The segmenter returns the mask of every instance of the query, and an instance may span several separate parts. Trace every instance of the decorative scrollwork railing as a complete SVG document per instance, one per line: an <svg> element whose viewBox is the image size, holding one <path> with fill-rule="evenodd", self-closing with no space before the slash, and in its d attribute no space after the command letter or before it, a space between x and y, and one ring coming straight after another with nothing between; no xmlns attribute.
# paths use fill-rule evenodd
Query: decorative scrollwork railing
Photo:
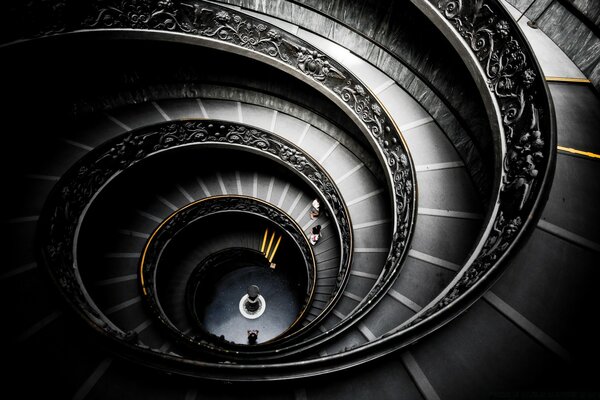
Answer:
<svg viewBox="0 0 600 400"><path fill-rule="evenodd" d="M245 196L231 195L209 197L189 204L174 212L169 216L158 226L150 237L140 258L140 282L146 303L157 320L170 331L173 336L180 342L192 347L212 352L224 356L234 357L240 352L225 348L207 335L200 336L186 333L173 324L165 313L157 296L156 277L162 255L167 245L183 230L187 228L192 224L202 223L204 217L227 213L242 213L254 215L263 218L276 225L280 232L284 232L299 251L306 269L306 293L303 303L300 308L302 311L293 324L284 332L267 343L272 343L294 333L295 326L302 320L303 316L309 309L314 292L316 281L316 260L311 246L305 234L292 217L276 207L263 201Z"/></svg>
<svg viewBox="0 0 600 400"><path fill-rule="evenodd" d="M483 0L470 3L457 0L429 0L430 7L434 9L438 18L446 20L453 29L452 34L460 37L471 53L467 56L475 59L487 88L486 96L497 106L501 146L501 150L500 186L497 191L496 209L478 248L449 286L430 304L419 313L396 330L394 334L401 335L406 329L439 315L440 321L447 317L439 314L459 300L468 302L492 282L504 260L538 217L548 192L554 170L556 141L555 119L549 93L540 68L527 42L508 13L497 1Z"/></svg>
<svg viewBox="0 0 600 400"><path fill-rule="evenodd" d="M379 339L341 354L276 365L213 365L209 363L181 363L165 355L162 360L177 370L202 376L217 376L225 369L238 372L235 379L252 379L259 373L262 379L303 376L341 369L402 347L437 328L457 314L476 299L491 283L521 240L534 225L549 189L555 161L555 122L549 94L540 69L530 48L511 17L496 0L478 0L471 2L456 0L413 0L457 45L459 54L465 59L481 89L495 136L499 159L497 196L487 226L472 255L453 281L436 299L399 328ZM344 68L307 43L260 20L211 4L198 1L182 2L168 0L155 3L134 3L115 1L97 1L77 6L71 1L56 2L62 5L45 23L12 33L14 39L32 38L86 30L151 30L177 33L197 39L200 43L252 55L287 71L326 93L350 115L363 130L386 166L394 204L394 241L380 279L350 317L339 324L346 326L364 314L386 288L399 269L411 233L415 208L414 171L405 146L392 122L369 91ZM61 214L70 215L71 209L57 209L54 214L59 216L51 230L69 234L71 227L62 226ZM62 244L57 244L46 252L46 259L56 258ZM55 270L68 276L73 267L67 263ZM76 298L84 298L76 291L69 294ZM205 367L203 371L192 370L195 366ZM32 13L45 14L42 7Z"/></svg>
<svg viewBox="0 0 600 400"><path fill-rule="evenodd" d="M250 127L218 121L196 121L192 120L166 123L145 128L122 135L103 144L86 155L65 174L50 194L40 221L38 241L42 257L51 275L63 294L79 313L96 329L106 334L129 339L129 334L121 330L102 314L88 294L80 276L76 246L80 226L90 205L111 179L143 160L161 152L191 145L234 146L239 149L257 152L282 164L297 174L317 192L334 223L340 239L340 260L338 274L331 297L323 313L333 307L339 299L349 276L352 248L352 231L348 212L337 189L332 180L320 167L317 162L281 137ZM320 320L316 318L298 331L306 331Z"/></svg>
<svg viewBox="0 0 600 400"><path fill-rule="evenodd" d="M133 2L125 0L97 0L83 4L74 0L62 0L50 15L45 3L34 3L26 7L22 7L16 13L41 23L16 26L7 37L14 39L29 39L78 32L98 31L103 32L118 31L121 36L148 31L178 34L177 39L188 38L201 45L216 47L243 54L251 52L253 56L291 73L325 94L345 111L361 129L383 165L393 210L392 242L380 276L371 290L351 313L334 328L320 336L323 340L348 328L377 304L398 274L406 256L416 213L415 170L404 139L383 106L364 84L341 64L327 56L309 43L262 20L204 1L161 0L156 2Z"/></svg>

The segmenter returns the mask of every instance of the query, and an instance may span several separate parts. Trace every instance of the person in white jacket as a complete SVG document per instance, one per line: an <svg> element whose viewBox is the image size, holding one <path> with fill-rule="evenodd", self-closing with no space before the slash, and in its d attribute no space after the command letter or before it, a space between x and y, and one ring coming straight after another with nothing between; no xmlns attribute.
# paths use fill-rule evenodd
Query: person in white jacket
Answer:
<svg viewBox="0 0 600 400"><path fill-rule="evenodd" d="M320 203L318 199L314 199L311 205L312 205L310 212L310 218L314 220L315 219L320 215Z"/></svg>

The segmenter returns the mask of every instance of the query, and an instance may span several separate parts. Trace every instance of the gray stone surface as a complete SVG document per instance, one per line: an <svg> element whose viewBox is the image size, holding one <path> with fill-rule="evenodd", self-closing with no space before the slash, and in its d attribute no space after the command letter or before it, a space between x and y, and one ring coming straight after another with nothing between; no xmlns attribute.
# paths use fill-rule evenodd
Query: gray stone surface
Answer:
<svg viewBox="0 0 600 400"><path fill-rule="evenodd" d="M556 360L556 356L536 342L522 330L485 302L478 302L471 307L470 312L463 314L427 340L414 346L411 352L427 378L438 393L443 393L444 399L455 400L480 400L517 388L524 392L535 391L537 381L550 382L555 378L557 383L561 376L556 374L557 366L563 366ZM545 390L553 390L546 386Z"/></svg>
<svg viewBox="0 0 600 400"><path fill-rule="evenodd" d="M154 124L163 123L167 120L160 114L152 103L148 102L133 107L127 107L118 109L110 112L112 116L124 124L133 129Z"/></svg>
<svg viewBox="0 0 600 400"><path fill-rule="evenodd" d="M403 266L402 271L399 277L394 283L392 288L417 304L423 307L431 301L442 291L455 275L454 272L411 257L408 257Z"/></svg>
<svg viewBox="0 0 600 400"><path fill-rule="evenodd" d="M370 172L364 167L357 170L349 177L337 184L341 191L345 194L347 201L350 201L357 198L362 195L381 189L383 186L377 182L370 178ZM334 180L341 177L339 176L334 176Z"/></svg>
<svg viewBox="0 0 600 400"><path fill-rule="evenodd" d="M111 285L109 289L104 291L104 293L96 296L99 307L105 310L123 303L135 297L138 290L139 281L135 280L112 285ZM141 319L141 317L132 315L132 318L137 319ZM134 321L129 326L130 328L136 326Z"/></svg>
<svg viewBox="0 0 600 400"><path fill-rule="evenodd" d="M358 304L356 300L349 298L345 296L342 296L337 304L335 308L335 312L340 313L345 316L349 314ZM336 340L332 341L336 347L343 346L349 344L346 342L342 339L343 340ZM341 320L333 314L326 318L331 317L338 322ZM363 344L366 340L361 335L360 340Z"/></svg>
<svg viewBox="0 0 600 400"><path fill-rule="evenodd" d="M358 165L363 162L342 146L337 146L323 162L321 163L330 176L334 179L342 177ZM370 172L369 173L371 176L370 180L376 181ZM352 181L351 177L346 178Z"/></svg>
<svg viewBox="0 0 600 400"><path fill-rule="evenodd" d="M424 400L422 396L417 389L401 361L396 357L389 357L382 360L381 371L377 371L368 364L362 367L348 370L337 375L338 379L323 378L306 386L306 399L317 400L328 400L336 398L341 400L368 399L376 397L382 399ZM296 400L302 400L302 397L296 397ZM345 382L341 386L340 382Z"/></svg>
<svg viewBox="0 0 600 400"><path fill-rule="evenodd" d="M374 281L359 277L352 276L349 280L347 285L345 291L358 296L362 299L366 295L373 285Z"/></svg>
<svg viewBox="0 0 600 400"><path fill-rule="evenodd" d="M147 319L146 310L143 303L139 297L135 297L140 299L136 303L114 312L110 314L111 319L115 324L123 329L132 329Z"/></svg>
<svg viewBox="0 0 600 400"><path fill-rule="evenodd" d="M418 201L419 207L456 211L475 212L480 212L480 205L470 177L464 168L453 168L451 169L435 170L418 173L419 190L418 195Z"/></svg>
<svg viewBox="0 0 600 400"><path fill-rule="evenodd" d="M194 99L174 99L172 100L165 100L157 102L163 110L172 120L191 119L195 118L198 119L206 118L198 102Z"/></svg>
<svg viewBox="0 0 600 400"><path fill-rule="evenodd" d="M593 0L569 0L574 6L577 9L587 17L591 21L597 26L600 26L600 5L597 1Z"/></svg>
<svg viewBox="0 0 600 400"><path fill-rule="evenodd" d="M348 207L353 224L365 223L388 218L390 212L384 207L380 207L381 203L381 200L387 198L387 196L384 192L377 195L366 199Z"/></svg>
<svg viewBox="0 0 600 400"><path fill-rule="evenodd" d="M76 145L61 140L57 140L52 143L41 143L41 145L46 145L45 148L48 152L48 156L42 159L37 160L31 163L28 168L30 173L54 176L60 176L70 168L75 162L88 153L88 149L83 149Z"/></svg>
<svg viewBox="0 0 600 400"><path fill-rule="evenodd" d="M341 335L338 340L334 340L327 344L323 349L329 354L334 354L359 345L366 343L367 339L354 327L353 327ZM339 308L343 309L348 310L352 307L351 303L357 304L354 301L343 297L340 303L346 303L346 306L342 306Z"/></svg>
<svg viewBox="0 0 600 400"><path fill-rule="evenodd" d="M424 27L430 24L419 14L413 14L412 4L395 3L390 6L363 2L353 3L352 7L344 7L342 2L330 6L317 1L307 1L303 7L294 3L232 0L227 3L274 16L298 24L308 32L299 29L299 34L303 34L325 50L331 51L331 56L342 61L347 57L348 51L322 39L328 38L374 65L397 82L421 104L441 125L458 149L475 179L480 192L487 193L491 182L489 165L483 165L473 141L478 141L477 147L485 149L492 144L485 141L489 128L478 93L473 84L458 78L469 76L466 71L451 71L455 68L463 68L462 64L451 50L429 52L434 46L428 45L427 40L444 40L440 38L432 39L429 35L438 35L436 30L423 34ZM375 20L362 21L357 10L371 13ZM308 8L322 11L345 24L335 22ZM347 27L366 32L364 36L360 36ZM426 86L421 79L427 79L430 87ZM420 79L414 75L415 70L420 74ZM457 122L456 116L467 123ZM417 37L413 37L415 31L421 32ZM465 126L469 127L469 133L465 133ZM432 92L431 87L436 88L436 93Z"/></svg>
<svg viewBox="0 0 600 400"><path fill-rule="evenodd" d="M600 171L598 167L598 161L565 155L558 153L555 177L547 204L542 215L542 219L594 242L600 243L600 229L598 225L600 218L600 208L597 201L600 197Z"/></svg>
<svg viewBox="0 0 600 400"><path fill-rule="evenodd" d="M600 74L598 73L600 60L600 39L577 16L573 14L558 1L546 0L508 0L511 4L524 13L525 17L520 24L529 40L538 35L530 32L524 23L528 20L535 20L541 30L546 35L573 61L586 77L592 81L597 90L600 86ZM597 26L600 20L600 6L598 2L586 0L564 0L569 1ZM537 53L540 49L543 54L538 54L547 76L555 76L578 77L564 68L566 74L560 75L552 72L562 70L549 66L558 61L544 56L545 46L537 46L534 39L533 46Z"/></svg>
<svg viewBox="0 0 600 400"><path fill-rule="evenodd" d="M360 248L375 248L388 246L391 238L390 231L390 224L385 224L383 225L373 226L356 230L354 230L354 246Z"/></svg>
<svg viewBox="0 0 600 400"><path fill-rule="evenodd" d="M387 257L387 253L359 253L355 252L352 257L356 266L356 270L367 273L374 274L378 276L381 269L381 266Z"/></svg>
<svg viewBox="0 0 600 400"><path fill-rule="evenodd" d="M431 122L424 125L406 131L404 135L415 164L418 166L430 164L457 161L461 160L455 149L443 133L435 123Z"/></svg>
<svg viewBox="0 0 600 400"><path fill-rule="evenodd" d="M207 99L202 101L203 104L206 110L209 119L227 120L231 121L232 120L239 122L237 106L235 102L221 100L211 99Z"/></svg>
<svg viewBox="0 0 600 400"><path fill-rule="evenodd" d="M255 104L242 103L242 108L244 123L266 130L270 130L271 126L272 118L270 119L267 117L270 113L271 117L272 117L273 111L260 106L254 105Z"/></svg>
<svg viewBox="0 0 600 400"><path fill-rule="evenodd" d="M573 62L542 30L532 28L528 25L529 19L524 17L519 20L519 26L534 50L537 59L545 76L556 77L579 78L585 78L585 76Z"/></svg>
<svg viewBox="0 0 600 400"><path fill-rule="evenodd" d="M143 250L147 240L146 238L136 237L123 234L117 235L117 232L115 232L114 237L105 239L105 241L110 243L110 245L104 244L104 246L108 246L107 251L113 254L118 253L135 253L140 254Z"/></svg>
<svg viewBox="0 0 600 400"><path fill-rule="evenodd" d="M598 97L591 87L587 85L576 85L565 83L548 83L556 111L558 145L584 151L600 154L600 135L598 135L598 127L600 127L600 101Z"/></svg>
<svg viewBox="0 0 600 400"><path fill-rule="evenodd" d="M328 136L324 135L318 131L314 129L310 129L307 133L302 144L302 147L305 148L314 159L319 160L321 156L325 155L328 149L335 144L336 141L332 138Z"/></svg>
<svg viewBox="0 0 600 400"><path fill-rule="evenodd" d="M162 202L157 200L159 199L153 196L152 200L142 205L141 203L139 206L139 211L152 215L153 217L157 217L162 220L175 211ZM127 193L128 197L135 193Z"/></svg>
<svg viewBox="0 0 600 400"><path fill-rule="evenodd" d="M359 77L359 79L368 87L375 89L386 83L390 78L379 70L371 65L371 64L351 53L343 59L343 65ZM357 36L359 35L353 34Z"/></svg>
<svg viewBox="0 0 600 400"><path fill-rule="evenodd" d="M589 72L589 76L588 74L589 79L593 82L600 82L600 63L597 63ZM598 86L596 85L595 85L596 87Z"/></svg>
<svg viewBox="0 0 600 400"><path fill-rule="evenodd" d="M363 322L375 336L380 336L395 328L414 315L414 311L408 308L387 294L378 304L376 310L370 313L364 318Z"/></svg>
<svg viewBox="0 0 600 400"><path fill-rule="evenodd" d="M482 223L479 221L440 217L424 215L419 215L411 247L416 250L429 255L460 265L465 261L469 252L474 244Z"/></svg>
<svg viewBox="0 0 600 400"><path fill-rule="evenodd" d="M340 127L317 114L301 106L279 98L250 90L243 90L229 87L205 85L202 90L197 93L201 96L209 98L213 97L233 100L242 102L242 113L244 117L244 122L267 130L271 129L273 110L278 110L277 122L281 114L287 114L291 118L303 121L312 125L314 129L318 129L339 142L363 161L368 168L378 177L382 176L381 167L367 149ZM196 105L192 104L191 111L196 112Z"/></svg>
<svg viewBox="0 0 600 400"><path fill-rule="evenodd" d="M82 129L78 129L75 134L74 132L66 135L66 138L89 146L94 147L106 141L127 131L124 127L120 126L116 123L106 114L104 116L96 118L92 121L89 121Z"/></svg>
<svg viewBox="0 0 600 400"><path fill-rule="evenodd" d="M431 116L404 90L397 85L393 85L378 94L378 95L397 125L400 126Z"/></svg>
<svg viewBox="0 0 600 400"><path fill-rule="evenodd" d="M505 0L509 3L516 8L522 12L526 10L535 0Z"/></svg>
<svg viewBox="0 0 600 400"><path fill-rule="evenodd" d="M548 335L571 351L577 352L588 358L591 354L586 355L587 349L581 347L580 343L589 343L589 338L594 342L594 333L589 331L588 322L584 316L594 314L599 304L594 295L596 291L594 284L600 277L600 272L597 267L596 255L591 251L565 241L537 228L525 246L492 290L496 294Z"/></svg>
<svg viewBox="0 0 600 400"><path fill-rule="evenodd" d="M600 39L576 17L559 4L555 2L537 21L540 27L573 61L586 75L590 71L600 62ZM563 29L566 25L570 29ZM598 81L594 84L598 85Z"/></svg>
<svg viewBox="0 0 600 400"><path fill-rule="evenodd" d="M550 4L556 2L555 0L534 0L530 6L526 9L520 9L525 13L524 15L530 19L534 20L539 17Z"/></svg>
<svg viewBox="0 0 600 400"><path fill-rule="evenodd" d="M298 141L306 128L307 123L299 119L283 113L278 113L275 119L274 130L276 132L281 136L285 138L294 143L298 143ZM273 120L269 121L271 125ZM327 134L321 133L325 136Z"/></svg>
<svg viewBox="0 0 600 400"><path fill-rule="evenodd" d="M123 221L122 225L122 229L126 229L147 234L149 234L157 227L159 223L155 221L149 219L137 213L131 215L129 220Z"/></svg>

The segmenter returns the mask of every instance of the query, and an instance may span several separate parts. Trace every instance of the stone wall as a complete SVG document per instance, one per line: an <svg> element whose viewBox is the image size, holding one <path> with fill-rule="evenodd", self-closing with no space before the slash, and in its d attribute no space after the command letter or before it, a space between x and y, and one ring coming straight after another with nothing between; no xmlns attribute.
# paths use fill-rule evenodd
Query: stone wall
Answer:
<svg viewBox="0 0 600 400"><path fill-rule="evenodd" d="M596 0L507 0L528 18L536 21L540 29L553 40L592 82L596 89L600 91L600 2Z"/></svg>

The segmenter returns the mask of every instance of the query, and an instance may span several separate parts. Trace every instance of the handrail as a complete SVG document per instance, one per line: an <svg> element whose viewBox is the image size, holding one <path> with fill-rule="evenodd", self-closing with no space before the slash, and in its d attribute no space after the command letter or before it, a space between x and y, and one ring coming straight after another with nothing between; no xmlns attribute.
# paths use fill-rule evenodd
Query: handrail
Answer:
<svg viewBox="0 0 600 400"><path fill-rule="evenodd" d="M166 314L157 295L156 278L161 256L166 246L184 229L210 215L235 212L254 215L266 219L287 234L302 256L307 272L306 296L301 307L302 311L291 326L275 338L261 344L257 344L252 348L258 348L286 338L295 332L294 328L309 309L313 297L317 279L316 272L316 260L312 247L302 229L294 220L281 209L259 199L238 195L221 195L209 197L195 201L173 212L156 228L147 241L140 258L140 284L146 303L159 322L169 330L178 341L194 348L211 352L215 352L222 356L227 354L235 355L235 351L223 348L214 343L184 332L172 323Z"/></svg>
<svg viewBox="0 0 600 400"><path fill-rule="evenodd" d="M494 211L476 249L458 274L443 292L420 312L397 329L395 333L417 326L422 322L439 314L441 310L449 310L458 300L469 303L480 296L498 276L500 267L519 242L534 227L548 194L554 172L556 148L556 131L554 111L547 85L533 52L519 28L504 8L493 0L480 1L469 4L454 0L428 1L415 1L430 18L438 22L443 33L449 36L470 68L488 105L492 126L497 125L501 165L497 172L499 183Z"/></svg>
<svg viewBox="0 0 600 400"><path fill-rule="evenodd" d="M293 333L298 334L310 330L340 299L348 278L352 256L353 236L349 214L338 190L333 181L317 162L283 138L247 125L213 120L186 120L168 122L139 129L114 138L92 150L63 175L49 196L40 219L38 230L38 246L42 260L64 296L82 317L99 332L130 340L130 334L116 327L98 308L87 292L80 276L77 253L77 243L81 226L88 210L101 191L105 189L115 177L145 159L165 151L190 146L212 146L229 147L257 153L274 160L291 170L313 188L318 194L325 210L330 214L339 236L340 246L340 259L337 280L330 299L320 316Z"/></svg>
<svg viewBox="0 0 600 400"><path fill-rule="evenodd" d="M361 363L405 346L446 323L479 298L500 274L508 259L534 228L548 194L555 166L556 129L553 109L546 83L532 51L519 29L505 9L496 0L479 0L467 3L459 0L412 0L439 27L464 60L480 89L495 137L498 160L496 202L488 215L488 223L473 253L456 277L442 293L413 318L396 330L375 341L345 352L319 358L275 364L218 364L189 360L181 360L162 354L157 358L146 358L147 363L157 368L167 364L174 371L222 380L223 369L232 372L226 380L280 379L314 375L338 370ZM413 217L415 202L413 187L414 171L401 138L382 109L372 98L370 93L341 66L299 40L261 21L203 2L188 4L171 1L160 2L154 10L129 9L127 4L107 1L91 6L97 13L83 24L79 20L59 28L64 32L84 29L105 29L128 28L165 31L183 33L199 38L204 34L213 46L250 55L269 62L316 87L323 86L335 102L344 107L363 130L389 169L390 177L399 178L391 183L394 206L394 245L376 289L370 293L382 293L402 261L412 228L412 218L402 219L397 216ZM132 357L136 357L131 347L123 346ZM154 354L149 351L139 350L139 354ZM367 301L378 301L376 296Z"/></svg>
<svg viewBox="0 0 600 400"><path fill-rule="evenodd" d="M314 342L323 341L346 330L377 304L398 275L407 253L416 215L415 169L406 144L399 130L385 108L363 83L343 66L322 53L305 41L263 21L214 4L198 0L191 3L172 1L134 4L126 1L100 0L84 5L65 2L65 8L69 10L68 18L58 13L51 15L57 19L50 29L23 33L25 39L76 33L103 32L118 32L121 37L149 32L157 39L180 41L223 49L254 57L290 73L325 94L348 114L361 130L373 148L384 168L393 211L392 235L393 239L380 275L370 291L348 317L326 332L318 334ZM171 37L166 33L177 33Z"/></svg>

